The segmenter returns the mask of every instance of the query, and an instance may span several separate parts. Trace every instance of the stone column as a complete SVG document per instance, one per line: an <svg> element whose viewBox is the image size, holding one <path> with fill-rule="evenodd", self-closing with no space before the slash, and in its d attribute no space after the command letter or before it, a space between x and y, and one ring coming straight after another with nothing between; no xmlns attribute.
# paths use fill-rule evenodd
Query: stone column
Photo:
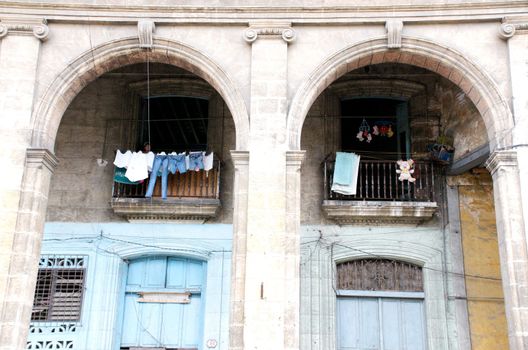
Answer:
<svg viewBox="0 0 528 350"><path fill-rule="evenodd" d="M286 121L287 113L287 55L288 43L294 39L294 33L287 23L252 23L244 34L244 38L251 43L250 133L249 148L250 154L249 169L246 250L245 258L244 315L244 349L263 350L298 349L298 322L286 327L286 322L291 322L292 298L297 305L298 295L291 296L295 291L288 290L291 284L284 279L288 275L299 275L292 270L298 269L298 248L288 247L296 257L287 256L286 242L288 242L287 219Z"/></svg>
<svg viewBox="0 0 528 350"><path fill-rule="evenodd" d="M508 327L510 350L520 350L528 348L528 253L525 226L523 218L523 206L518 164L516 151L494 151L485 164L492 175L496 214L498 240L501 265L501 270Z"/></svg>
<svg viewBox="0 0 528 350"><path fill-rule="evenodd" d="M48 28L43 20L11 19L0 21L0 136L4 145L0 152L0 161L4 170L2 181L0 185L0 214L2 221L0 228L0 349L24 349L33 296L31 287L35 284L37 260L31 260L29 256L36 256L32 250L41 246L29 239L34 237L29 233L27 224L31 226L31 232L38 226L38 222L27 222L36 220L34 213L42 209L40 197L36 199L27 193L34 193L37 197L43 195L47 196L47 187L42 190L38 186L40 179L31 179L34 170L35 154L30 152L26 156L26 150L30 146L31 132L31 117L33 106L37 67L41 42L47 38ZM42 156L44 160L39 163L53 164L53 156ZM42 186L46 184L46 175L42 175ZM37 205L37 209L33 210L31 205ZM27 292L27 288L31 288L31 292Z"/></svg>
<svg viewBox="0 0 528 350"><path fill-rule="evenodd" d="M10 234L11 238L11 245L5 247L5 253L2 257L2 262L7 265L7 273L2 281L3 298L0 313L0 350L22 350L26 348L26 343L29 327L41 247L42 234L44 226L46 209L51 176L57 164L57 160L53 154L47 150L41 149L28 149L25 161L25 167L20 194L20 202L17 206L17 216L14 223L14 229L10 232L2 232L2 235Z"/></svg>
<svg viewBox="0 0 528 350"><path fill-rule="evenodd" d="M246 244L247 222L248 186L249 152L245 151L231 151L231 158L234 164L234 192L233 237L231 279L230 306L229 345L229 349L234 350L240 350L244 349L244 304L246 268Z"/></svg>

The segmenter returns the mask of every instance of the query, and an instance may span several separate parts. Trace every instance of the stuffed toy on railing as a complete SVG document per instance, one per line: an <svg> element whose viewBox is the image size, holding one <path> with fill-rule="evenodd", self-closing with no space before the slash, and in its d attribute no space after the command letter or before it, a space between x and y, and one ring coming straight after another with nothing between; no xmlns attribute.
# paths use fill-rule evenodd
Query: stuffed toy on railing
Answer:
<svg viewBox="0 0 528 350"><path fill-rule="evenodd" d="M397 174L400 174L398 179L401 181L405 181L406 180L410 182L414 182L417 180L412 175L414 172L414 160L410 159L405 161L403 160L398 160L397 163L399 167L396 171Z"/></svg>

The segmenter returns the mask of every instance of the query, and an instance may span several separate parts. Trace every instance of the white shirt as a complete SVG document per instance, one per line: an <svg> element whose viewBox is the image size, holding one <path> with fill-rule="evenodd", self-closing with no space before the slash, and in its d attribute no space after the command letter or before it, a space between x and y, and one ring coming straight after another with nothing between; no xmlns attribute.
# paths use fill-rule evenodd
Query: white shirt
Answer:
<svg viewBox="0 0 528 350"><path fill-rule="evenodd" d="M121 168L127 168L131 158L132 154L131 150L126 151L123 155L120 150L117 150L115 159L113 164L118 167Z"/></svg>
<svg viewBox="0 0 528 350"><path fill-rule="evenodd" d="M125 175L129 180L134 182L142 180L148 178L148 163L147 158L148 160L147 154L140 152L133 152L131 158L129 162L127 170Z"/></svg>

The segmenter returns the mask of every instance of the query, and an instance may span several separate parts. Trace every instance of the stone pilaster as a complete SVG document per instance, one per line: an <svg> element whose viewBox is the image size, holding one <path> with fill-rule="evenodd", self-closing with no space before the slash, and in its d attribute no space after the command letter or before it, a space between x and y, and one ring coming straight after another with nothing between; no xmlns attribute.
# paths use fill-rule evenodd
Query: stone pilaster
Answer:
<svg viewBox="0 0 528 350"><path fill-rule="evenodd" d="M249 169L246 256L246 272L244 302L244 349L298 349L298 322L294 322L298 315L292 316L292 310L297 309L298 300L292 300L289 295L294 293L288 289L291 282L284 279L286 275L298 275L298 257L287 258L287 204L286 195L287 189L286 132L287 102L287 53L288 45L295 37L295 33L288 23L271 22L273 23L252 23L244 34L244 38L251 44L250 133L249 149L250 153ZM287 329L285 316L294 319Z"/></svg>
<svg viewBox="0 0 528 350"><path fill-rule="evenodd" d="M42 231L38 228L44 216L45 200L49 180L45 174L53 163L53 157L33 152L26 153L31 137L31 125L38 60L41 42L47 38L49 31L43 20L12 19L0 21L0 130L0 137L4 145L0 153L0 162L4 168L8 169L0 184L0 215L2 221L0 231L0 349L24 349L33 297L33 288L36 274L37 258L40 251L40 235ZM35 162L39 164L36 168Z"/></svg>
<svg viewBox="0 0 528 350"><path fill-rule="evenodd" d="M11 246L2 247L6 252L2 257L2 262L7 264L7 274L3 277L2 294L0 313L0 349L19 350L25 349L31 313L43 232L49 188L52 174L57 164L57 159L50 151L42 149L28 149L25 159L25 166L20 194L20 201L14 225L14 229L11 233Z"/></svg>
<svg viewBox="0 0 528 350"><path fill-rule="evenodd" d="M501 270L508 326L510 349L519 350L528 348L528 259L527 240L523 215L523 204L521 190L521 184L516 151L494 151L485 164L492 175L496 214L498 240L501 265Z"/></svg>
<svg viewBox="0 0 528 350"><path fill-rule="evenodd" d="M284 349L290 350L299 349L300 285L300 214L301 166L305 156L306 151L288 151L286 154L286 222L285 245L285 274L284 278L286 286L284 317L285 322L284 329L284 334L285 340Z"/></svg>
<svg viewBox="0 0 528 350"><path fill-rule="evenodd" d="M247 226L248 183L249 167L249 152L245 151L231 151L231 158L234 164L235 173L234 176L234 194L233 239L232 256L231 279L230 308L229 343L229 349L234 350L240 350L244 349L244 304L246 269L246 248Z"/></svg>

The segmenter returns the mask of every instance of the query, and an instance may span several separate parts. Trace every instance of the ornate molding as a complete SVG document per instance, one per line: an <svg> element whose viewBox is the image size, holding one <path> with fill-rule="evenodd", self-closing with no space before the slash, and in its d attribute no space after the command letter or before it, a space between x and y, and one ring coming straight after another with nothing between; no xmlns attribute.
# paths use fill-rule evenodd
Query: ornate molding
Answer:
<svg viewBox="0 0 528 350"><path fill-rule="evenodd" d="M43 165L47 168L53 173L57 166L59 162L55 155L50 151L48 149L28 148L26 152L26 165L41 168Z"/></svg>
<svg viewBox="0 0 528 350"><path fill-rule="evenodd" d="M291 23L250 23L250 27L245 30L243 36L244 40L248 42L248 43L252 43L258 39L256 38L282 38L285 42L290 43L294 41L296 37L296 33L291 27Z"/></svg>
<svg viewBox="0 0 528 350"><path fill-rule="evenodd" d="M41 41L47 40L49 33L49 28L45 19L40 20L20 19L11 19L0 22L0 39L10 34L17 35L32 35Z"/></svg>
<svg viewBox="0 0 528 350"><path fill-rule="evenodd" d="M361 224L377 225L388 224L418 224L431 219L437 211L438 207L436 202L392 202L370 201L354 201L324 200L322 206L323 212L328 219L335 221L340 225Z"/></svg>
<svg viewBox="0 0 528 350"><path fill-rule="evenodd" d="M518 165L517 159L517 155L516 151L509 150L507 151L496 151L492 153L485 163L486 168L490 171L491 175L494 175L497 170L507 167L517 167Z"/></svg>
<svg viewBox="0 0 528 350"><path fill-rule="evenodd" d="M521 18L504 18L499 28L499 35L501 39L507 40L512 37L516 34L520 32L528 33L528 17L523 17Z"/></svg>
<svg viewBox="0 0 528 350"><path fill-rule="evenodd" d="M389 49L397 49L401 48L401 41L403 26L403 22L400 20L388 20L385 25L387 32L387 44Z"/></svg>
<svg viewBox="0 0 528 350"><path fill-rule="evenodd" d="M138 29L139 47L144 48L151 49L153 45L153 34L155 30L155 23L151 20L140 20L137 25Z"/></svg>

